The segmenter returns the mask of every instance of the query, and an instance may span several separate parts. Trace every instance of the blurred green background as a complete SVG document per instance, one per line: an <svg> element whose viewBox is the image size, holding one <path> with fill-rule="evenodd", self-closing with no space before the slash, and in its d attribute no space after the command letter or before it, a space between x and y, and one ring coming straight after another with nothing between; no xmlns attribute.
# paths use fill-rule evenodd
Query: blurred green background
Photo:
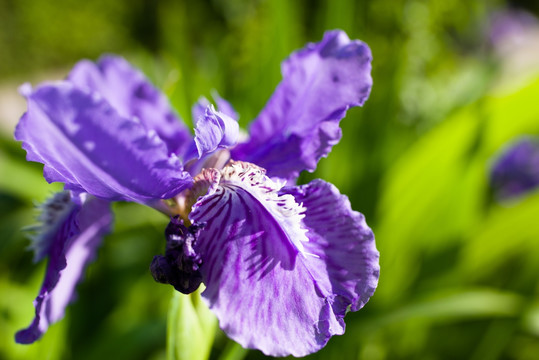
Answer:
<svg viewBox="0 0 539 360"><path fill-rule="evenodd" d="M495 202L488 185L488 170L493 157L506 142L522 134L539 134L539 24L532 19L495 30L496 20L511 7L539 14L539 3L531 1L318 0L314 1L268 0L133 1L0 0L0 359L166 359L166 316L172 289L154 282L148 268L153 256L164 251L163 231L168 219L146 208L133 204L115 203L115 232L107 237L96 261L89 267L85 281L78 288L79 299L69 308L64 320L52 326L40 342L30 346L14 344L14 332L30 323L34 311L32 304L42 281L45 263L33 264L23 228L36 222L35 204L62 187L58 184L47 185L42 176L42 165L25 162L25 154L12 137L13 128L26 106L16 90L21 83L63 78L80 58L96 59L103 53L119 53L145 72L168 96L183 119L190 125L190 107L200 95L208 96L213 88L234 105L244 128L256 116L280 80L280 62L292 51L320 38L325 30L339 28L369 44L373 53L373 93L364 107L350 110L342 123L344 137L313 174L301 174L301 183L319 177L335 184L351 201L353 208L364 213L375 233L381 256L380 287L364 309L348 315L346 335L332 338L327 347L308 359L539 359L539 192L506 203ZM265 357L258 351L240 351L221 333L217 333L211 354L212 359L257 359Z"/></svg>

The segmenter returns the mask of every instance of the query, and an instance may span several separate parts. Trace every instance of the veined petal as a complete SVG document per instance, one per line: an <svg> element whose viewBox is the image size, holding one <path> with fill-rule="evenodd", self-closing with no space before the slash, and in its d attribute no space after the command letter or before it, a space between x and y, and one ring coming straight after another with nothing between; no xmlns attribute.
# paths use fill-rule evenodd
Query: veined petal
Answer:
<svg viewBox="0 0 539 360"><path fill-rule="evenodd" d="M212 105L208 105L203 116L200 116L197 120L195 132L195 142L197 147L199 158L211 153L220 148L227 148L236 144L239 134L239 126L236 120L233 119L223 113L216 111Z"/></svg>
<svg viewBox="0 0 539 360"><path fill-rule="evenodd" d="M66 306L73 300L76 286L81 279L86 266L93 260L104 235L110 231L112 220L109 203L99 199L91 197L87 199L80 205L64 194L56 195L55 202L58 208L62 208L62 216L56 218L58 223L54 227L46 228L49 232L42 234L42 240L47 242L46 247L49 260L44 281L38 296L34 302L36 313L33 321L28 328L20 331L15 336L16 342L24 344L32 343L41 337L52 323L56 322L63 318Z"/></svg>
<svg viewBox="0 0 539 360"><path fill-rule="evenodd" d="M344 328L343 315L340 293L335 293L324 262L325 254L309 243L310 237L303 225L303 213L306 209L295 201L292 195L277 192L282 188L282 184L275 183L265 176L263 170L247 163L234 163L222 171L222 178L212 177L219 183L194 205L189 219L195 224L205 223L195 243L195 249L202 259L201 271L206 288L202 295L218 318L222 329L233 339L245 347L258 349L271 356L303 356L321 349L333 334L343 334ZM321 265L323 269L311 269L313 265ZM319 254L310 254L308 250L317 250ZM325 215L333 215L330 208ZM325 246L321 240L320 249Z"/></svg>
<svg viewBox="0 0 539 360"><path fill-rule="evenodd" d="M237 121L239 119L239 115L238 114L230 103L226 100L221 97L217 91L212 91L212 96L217 106L218 111L224 114Z"/></svg>
<svg viewBox="0 0 539 360"><path fill-rule="evenodd" d="M50 252L51 248L57 241L59 231L63 238L71 238L78 230L74 221L68 220L73 214L77 208L77 203L71 201L73 195L68 191L64 191L55 194L39 206L39 215L38 220L39 224L25 229L32 232L30 248L34 251L34 262L38 262L45 258Z"/></svg>
<svg viewBox="0 0 539 360"><path fill-rule="evenodd" d="M206 110L211 104L209 100L205 97L201 96L194 105L193 105L191 110L193 122L196 124L196 122L201 118L205 116Z"/></svg>
<svg viewBox="0 0 539 360"><path fill-rule="evenodd" d="M230 103L221 97L217 91L212 91L212 97L216 105L219 112L224 114L236 121L239 119L239 116ZM204 115L207 107L211 105L210 101L206 98L202 96L192 108L192 116L195 121Z"/></svg>
<svg viewBox="0 0 539 360"><path fill-rule="evenodd" d="M192 136L187 128L175 114L164 95L152 85L146 77L139 71L131 66L122 56L102 56L96 63L86 60L78 62L69 75L67 79L77 87L97 93L106 99L110 104L122 117L129 118L135 117L145 126L148 131L153 130L166 144L169 152L182 157L192 141Z"/></svg>
<svg viewBox="0 0 539 360"><path fill-rule="evenodd" d="M338 319L342 319L350 305L350 311L356 311L363 307L373 294L378 284L379 272L379 253L376 248L373 231L368 227L362 214L352 210L348 198L340 193L335 186L320 179L316 179L306 185L295 187L287 187L282 189L280 193L294 196L296 202L301 203L306 209L303 223L308 229L307 235L310 241L305 244L305 251L314 255L306 259L308 268L316 279L319 286L325 289L329 289L334 295L332 306L334 312Z"/></svg>
<svg viewBox="0 0 539 360"><path fill-rule="evenodd" d="M293 53L282 65L283 79L264 109L250 127L250 140L236 147L232 153L232 158L257 164L267 170L269 176L287 179L295 178L302 170L313 171L321 157L325 157L341 137L339 122L344 116L349 107L363 105L369 95L372 84L371 71L371 52L367 45L357 40L350 41L343 31L328 31L320 43L310 44L303 49Z"/></svg>
<svg viewBox="0 0 539 360"><path fill-rule="evenodd" d="M44 174L47 181L52 182L57 181L65 183L67 189L86 192L106 200L120 200L144 202L155 199L172 197L191 184L192 180L188 173L184 172L179 160L174 154L168 156L166 146L155 133L149 132L139 123L122 117L103 99L85 92L66 82L42 85L34 91L24 90L28 103L28 110L21 119L15 131L15 138L23 143L23 147L27 152L27 160L44 163Z"/></svg>

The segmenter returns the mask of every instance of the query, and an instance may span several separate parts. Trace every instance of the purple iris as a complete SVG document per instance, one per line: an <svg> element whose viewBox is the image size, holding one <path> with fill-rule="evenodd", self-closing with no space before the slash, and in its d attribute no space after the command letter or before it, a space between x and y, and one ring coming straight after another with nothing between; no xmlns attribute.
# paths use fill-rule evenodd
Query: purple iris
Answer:
<svg viewBox="0 0 539 360"><path fill-rule="evenodd" d="M35 89L26 86L21 89L28 102L28 109L15 130L15 139L22 141L29 160L43 163L45 180L64 182L66 191L49 202L60 202L58 214L52 211L51 219L33 244L40 257L50 257L45 282L35 302L36 317L30 326L16 335L17 342L30 343L39 338L51 323L61 318L86 265L92 258L102 238L109 230L112 218L109 206L110 201L132 201L151 206L172 216L166 232L166 254L154 258L150 271L157 281L172 284L179 292L190 293L204 282L203 298L219 319L220 327L233 339L245 347L258 349L272 356L303 356L321 349L332 335L344 333L344 314L362 308L376 290L379 273L378 254L372 232L361 214L353 210L347 198L333 185L318 179L302 186L290 186L302 170L314 171L319 159L326 156L341 137L339 123L349 107L363 105L371 89L371 54L367 45L357 40L351 41L343 31L329 31L322 40L293 53L282 65L283 79L268 103L251 125L248 139L240 140L236 113L226 101L215 95L216 108L203 98L193 108L196 125L194 138L173 112L164 96L122 58L107 56L95 63L84 61L77 64L65 81L43 84Z"/></svg>
<svg viewBox="0 0 539 360"><path fill-rule="evenodd" d="M539 186L539 139L530 137L525 137L511 143L506 147L496 159L491 170L491 185L497 198L501 200L519 196L531 191Z"/></svg>

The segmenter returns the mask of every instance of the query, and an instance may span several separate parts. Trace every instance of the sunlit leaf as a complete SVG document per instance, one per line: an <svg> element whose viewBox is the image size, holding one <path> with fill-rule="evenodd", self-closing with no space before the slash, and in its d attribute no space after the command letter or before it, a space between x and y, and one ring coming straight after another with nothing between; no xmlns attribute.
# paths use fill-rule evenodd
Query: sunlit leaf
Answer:
<svg viewBox="0 0 539 360"><path fill-rule="evenodd" d="M479 124L471 111L462 111L436 128L421 139L407 152L400 159L387 173L379 208L380 223L375 230L380 248L382 275L387 277L381 282L377 295L392 301L396 300L395 295L401 293L414 278L418 268L419 249L440 249L459 236L464 229L476 220L476 210L483 194L477 190L481 184L481 173L471 172L468 157L476 139Z"/></svg>
<svg viewBox="0 0 539 360"><path fill-rule="evenodd" d="M167 360L204 360L208 359L213 343L217 324L217 320L200 298L201 289L189 295L184 295L176 291L174 291L168 317L167 340Z"/></svg>
<svg viewBox="0 0 539 360"><path fill-rule="evenodd" d="M462 272L472 278L477 278L491 273L501 265L505 265L516 255L530 255L539 254L539 226L533 225L537 223L539 211L539 192L516 203L494 206L485 220L474 229L462 250L462 255L460 265Z"/></svg>
<svg viewBox="0 0 539 360"><path fill-rule="evenodd" d="M221 354L218 359L221 360L243 360L247 354L249 350L242 347L242 346L235 342L231 340L228 341L227 345Z"/></svg>
<svg viewBox="0 0 539 360"><path fill-rule="evenodd" d="M513 317L519 315L522 308L522 298L520 295L508 292L503 292L496 289L480 289L435 291L431 294L411 303L398 308L394 311L369 322L365 322L362 326L366 329L378 328L401 322L422 320L429 323L438 322L450 322L461 321L465 319L470 319L498 317Z"/></svg>
<svg viewBox="0 0 539 360"><path fill-rule="evenodd" d="M69 350L66 340L67 321L60 322L51 326L44 337L32 345L26 345L16 344L14 340L15 332L29 325L33 318L34 314L34 309L32 302L37 293L41 278L42 272L38 270L32 280L30 286L22 286L11 281L5 276L0 277L0 314L0 332L2 336L0 339L0 358L15 360L36 359L40 358L50 360L63 359L65 353Z"/></svg>

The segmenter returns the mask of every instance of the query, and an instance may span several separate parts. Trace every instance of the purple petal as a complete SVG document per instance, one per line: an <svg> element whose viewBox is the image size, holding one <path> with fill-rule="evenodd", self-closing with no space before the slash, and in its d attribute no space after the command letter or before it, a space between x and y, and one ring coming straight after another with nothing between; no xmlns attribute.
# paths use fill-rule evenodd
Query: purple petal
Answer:
<svg viewBox="0 0 539 360"><path fill-rule="evenodd" d="M199 158L211 153L220 148L227 148L236 144L239 133L239 126L237 121L222 113L215 110L211 104L206 109L204 115L199 117L196 124L195 135L195 141L197 148Z"/></svg>
<svg viewBox="0 0 539 360"><path fill-rule="evenodd" d="M174 113L166 98L160 91L156 89L142 73L131 66L125 59L115 56L104 56L96 63L86 60L78 62L69 75L68 80L77 86L87 91L96 92L106 99L110 104L122 117L128 118L137 117L148 131L154 130L167 146L169 153L175 153L181 158L193 139L187 128Z"/></svg>
<svg viewBox="0 0 539 360"><path fill-rule="evenodd" d="M192 110L192 114L193 122L195 123L201 118L205 117L206 110L211 104L209 100L205 97L201 96L198 100L193 106L191 112Z"/></svg>
<svg viewBox="0 0 539 360"><path fill-rule="evenodd" d="M49 260L43 284L34 304L36 312L35 318L28 328L20 331L15 335L16 343L27 344L34 342L42 336L50 325L63 318L66 306L74 299L75 287L81 279L86 266L93 260L104 235L109 232L112 221L109 202L90 197L81 206L75 202L63 193L56 196L53 202L57 205L55 210L61 209L62 216L56 218L58 222L55 227L42 235L43 239L47 242L47 248Z"/></svg>
<svg viewBox="0 0 539 360"><path fill-rule="evenodd" d="M356 311L363 307L373 294L378 284L379 272L379 253L376 248L373 231L367 226L363 214L352 210L348 198L340 193L335 186L320 179L316 179L306 185L295 187L286 187L280 193L294 195L296 202L301 203L306 209L303 223L310 230L306 233L310 241L305 244L305 251L316 256L307 258L309 262L309 267L320 285L331 290L335 294L333 309L338 318L342 318L345 314L349 305L351 311Z"/></svg>
<svg viewBox="0 0 539 360"><path fill-rule="evenodd" d="M225 114L226 115L235 120L236 120L240 119L238 114L230 103L226 100L220 97L220 96L217 91L213 91L212 96L217 106L218 111Z"/></svg>
<svg viewBox="0 0 539 360"><path fill-rule="evenodd" d="M495 11L490 14L490 20L488 26L488 36L491 43L498 48L499 51L510 50L514 50L514 46L523 42L523 40L528 32L532 32L539 24L539 22L534 15L526 11L515 8L506 8L501 10Z"/></svg>
<svg viewBox="0 0 539 360"><path fill-rule="evenodd" d="M93 195L108 200L121 200L145 202L152 199L172 197L191 184L192 180L189 174L183 171L181 164L175 155L168 155L166 146L155 133L149 132L139 123L122 117L104 99L89 94L66 82L42 85L34 91L25 93L28 103L28 110L21 119L15 131L15 138L23 143L23 147L27 152L27 160L44 163L44 177L50 182L58 181L66 183L66 189L88 192Z"/></svg>
<svg viewBox="0 0 539 360"><path fill-rule="evenodd" d="M212 91L212 96L219 112L222 113L235 120L239 120L239 116L230 103L224 99L220 97L217 91ZM192 116L195 121L204 116L207 107L211 105L210 101L204 97L200 97L196 104L192 107Z"/></svg>
<svg viewBox="0 0 539 360"><path fill-rule="evenodd" d="M267 355L278 356L292 355L303 356L316 351L324 346L332 335L344 333L343 310L355 298L354 311L368 299L367 292L359 293L364 284L357 284L370 279L356 278L358 267L354 265L347 276L350 257L332 258L350 250L359 255L357 261L363 263L362 252L356 249L361 247L370 258L378 254L371 254L357 242L372 243L372 233L361 219L341 232L332 232L348 239L319 238L314 234L307 233L302 221L304 208L289 194L277 194L282 185L273 182L265 176L263 170L246 163L234 163L223 170L221 178L213 178L218 185L209 187L210 191L194 205L190 218L195 224L205 223L204 229L200 233L195 246L202 259L201 270L206 288L202 295L218 318L222 329L233 339L245 347L259 349ZM355 216L351 210L330 207L324 214L332 214L332 210L340 211L343 215ZM325 268L334 263L340 265L334 270L339 274ZM369 269L362 269L362 273L368 274ZM305 189L306 200L311 201ZM318 241L319 245L307 242ZM317 252L313 256L309 251Z"/></svg>
<svg viewBox="0 0 539 360"><path fill-rule="evenodd" d="M57 232L61 231L65 238L71 237L78 230L74 221L66 221L72 214L76 208L77 202L72 202L72 194L68 191L64 191L55 194L45 202L39 206L40 213L38 218L39 224L26 229L34 233L31 237L32 242L30 247L34 252L34 262L39 262L49 254L51 248L56 241Z"/></svg>
<svg viewBox="0 0 539 360"><path fill-rule="evenodd" d="M537 138L525 137L507 146L497 158L494 163L491 170L491 185L498 199L505 199L522 195L538 187L539 187L539 141Z"/></svg>
<svg viewBox="0 0 539 360"><path fill-rule="evenodd" d="M282 65L283 79L268 103L251 126L250 131L251 138L247 143L238 145L232 153L232 158L254 163L266 169L269 176L290 179L295 177L303 170L313 171L321 157L325 157L341 137L339 122L344 116L349 107L363 105L369 95L372 84L371 71L371 52L367 45L357 40L351 41L343 31L331 31L326 33L321 43L309 44L303 49L292 54Z"/></svg>

